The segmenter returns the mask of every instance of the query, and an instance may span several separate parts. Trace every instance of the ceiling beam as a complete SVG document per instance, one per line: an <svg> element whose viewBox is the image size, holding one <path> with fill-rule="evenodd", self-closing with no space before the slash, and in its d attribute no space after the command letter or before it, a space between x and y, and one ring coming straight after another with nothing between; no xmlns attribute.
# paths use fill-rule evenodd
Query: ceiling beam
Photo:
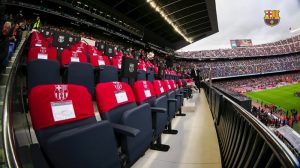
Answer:
<svg viewBox="0 0 300 168"><path fill-rule="evenodd" d="M145 2L132 9L125 14L127 15L141 7L145 5L146 4L146 0Z"/></svg>
<svg viewBox="0 0 300 168"><path fill-rule="evenodd" d="M161 7L162 8L164 8L174 4L183 0L177 0L175 1L174 1Z"/></svg>
<svg viewBox="0 0 300 168"><path fill-rule="evenodd" d="M189 14L190 15L186 15L177 19L176 19L172 22L177 22L177 21L185 18L193 15L207 11L207 9L199 11Z"/></svg>
<svg viewBox="0 0 300 168"><path fill-rule="evenodd" d="M180 27L187 24L200 20L206 18L208 18L208 16L203 16L205 17L201 17L190 21L177 25Z"/></svg>
<svg viewBox="0 0 300 168"><path fill-rule="evenodd" d="M198 3L188 6L184 8L180 8L180 9L167 14L167 16L168 16L172 15L181 11L183 11L190 8L203 4L205 4L205 2L202 2Z"/></svg>
<svg viewBox="0 0 300 168"><path fill-rule="evenodd" d="M192 31L187 33L187 35L189 35L200 31L208 28L211 28L211 26L208 26L206 27Z"/></svg>
<svg viewBox="0 0 300 168"><path fill-rule="evenodd" d="M205 21L207 22L203 22L199 24L197 24L183 29L187 30L195 27L209 23L211 22L209 21Z"/></svg>
<svg viewBox="0 0 300 168"><path fill-rule="evenodd" d="M126 0L122 0L120 1L115 5L111 8L115 8L124 2Z"/></svg>

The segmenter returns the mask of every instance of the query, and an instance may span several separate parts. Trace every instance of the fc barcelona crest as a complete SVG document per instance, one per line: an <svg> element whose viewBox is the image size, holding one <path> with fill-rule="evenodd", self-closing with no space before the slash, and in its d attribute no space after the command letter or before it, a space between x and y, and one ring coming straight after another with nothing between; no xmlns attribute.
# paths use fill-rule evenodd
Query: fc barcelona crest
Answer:
<svg viewBox="0 0 300 168"><path fill-rule="evenodd" d="M57 100L63 101L68 98L69 92L68 94L68 89L67 85L56 85L55 88L54 95Z"/></svg>
<svg viewBox="0 0 300 168"><path fill-rule="evenodd" d="M267 10L263 11L265 12L264 20L266 24L270 26L274 26L278 24L280 21L280 17L279 15L280 11L278 10Z"/></svg>
<svg viewBox="0 0 300 168"><path fill-rule="evenodd" d="M135 68L134 64L130 63L129 66L129 72L132 72L130 73L134 72L134 68Z"/></svg>
<svg viewBox="0 0 300 168"><path fill-rule="evenodd" d="M58 42L61 43L65 42L64 41L64 38L66 37L63 36L59 36L58 38Z"/></svg>

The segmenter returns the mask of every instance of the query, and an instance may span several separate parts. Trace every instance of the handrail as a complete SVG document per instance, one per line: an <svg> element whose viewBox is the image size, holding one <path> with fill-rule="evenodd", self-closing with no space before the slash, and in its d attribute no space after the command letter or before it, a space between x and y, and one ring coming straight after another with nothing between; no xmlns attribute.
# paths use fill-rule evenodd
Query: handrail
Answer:
<svg viewBox="0 0 300 168"><path fill-rule="evenodd" d="M207 83L203 84L215 122L216 130L218 134L221 154L225 167L236 166L249 166L250 162L254 161L256 166L259 164L266 164L270 167L270 164L280 163L284 167L300 167L300 164L295 155L290 150L272 131L249 112L242 107L240 105L224 95L214 88L210 88ZM262 159L265 154L267 161ZM261 146L262 148L257 149L256 146ZM269 150L273 152L270 153L266 152Z"/></svg>
<svg viewBox="0 0 300 168"><path fill-rule="evenodd" d="M14 134L12 127L10 111L11 101L11 97L13 89L13 85L16 75L19 63L21 59L22 53L25 46L27 39L28 41L28 36L26 36L22 41L19 46L19 51L17 54L15 61L12 66L12 68L9 75L4 96L3 108L2 123L3 133L2 131L3 141L3 145L6 162L9 168L17 168L21 167L19 162L18 161L16 154Z"/></svg>
<svg viewBox="0 0 300 168"><path fill-rule="evenodd" d="M298 167L300 164L296 157L294 155L284 143L265 125L256 118L250 113L234 101L223 95L224 98L230 102L235 106L237 111L249 122L268 143L278 157L283 164L284 162L286 167Z"/></svg>

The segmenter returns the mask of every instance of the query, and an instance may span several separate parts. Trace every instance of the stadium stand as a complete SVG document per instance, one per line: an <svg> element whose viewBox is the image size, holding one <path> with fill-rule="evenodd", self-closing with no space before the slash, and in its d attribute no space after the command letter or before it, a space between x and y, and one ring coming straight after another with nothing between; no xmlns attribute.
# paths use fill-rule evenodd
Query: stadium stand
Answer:
<svg viewBox="0 0 300 168"><path fill-rule="evenodd" d="M68 0L60 1L52 0L42 1L35 3L22 1L5 1L1 3L18 8L42 12L45 19L51 14L64 26L57 26L56 20L43 26L43 16L38 30L30 30L34 19L28 25L28 35L18 54L18 57L7 82L8 88L3 97L5 101L3 105L5 121L9 124L15 124L17 120L22 120L18 126L12 125L3 128L4 135L3 139L5 158L8 165L13 164L17 167L28 165L35 167L71 168L76 167L131 167L141 159L148 149L152 149L165 152L172 152L169 145L162 144L163 134L179 134L170 136L172 140L188 133L184 128L179 132L171 127L173 120L190 122L194 118L177 116L186 116L181 112L185 101L193 96L197 97L200 93L195 93L195 82L190 76L190 68L192 64L196 64L200 70L202 76L206 77L210 68L213 77L223 77L267 73L271 72L299 70L300 57L297 52L298 48L297 38L281 42L278 46L277 52L265 58L199 62L178 61L172 66L172 56L174 49L187 45L189 40L173 30L161 17L157 17L153 5L145 6L146 2L134 1L138 7L134 8L129 4L128 17L115 11L120 8L127 11L128 1L115 2L110 0L104 0L91 7L94 1L72 1ZM235 130L221 130L215 117L213 121L217 130L224 167L235 167L268 165L272 166L279 163L283 167L295 167L299 165L285 148L278 144L275 137L259 124L259 128L253 126L256 120L245 118L244 109L235 105L230 99L219 96L215 90L214 96L207 96L212 113L216 113L218 103L213 101L224 102L224 111L229 112L219 118L223 126L234 122L226 120L231 117L239 116L234 124L240 124L231 128L245 128L245 132L252 129L249 141L257 137L259 142L246 150L240 163L237 153L231 150L243 150L234 141L238 139ZM203 31L189 33L194 40L203 38L218 31L213 2L202 3L195 0L173 2L178 3L173 18L180 18L176 13L184 9L187 4L196 17L202 17L207 21L206 27L193 26ZM261 52L259 47L268 52L273 46L269 44L256 47L250 51L245 51L241 49L221 52L247 54L257 51L253 56L260 56ZM262 160L262 154L256 150L256 146L264 146L266 161ZM30 151L30 163L26 163L23 150ZM206 95L214 89L205 84L203 87ZM201 6L205 12L200 12L192 7L196 1L196 6ZM182 142L171 147L189 146L188 142ZM217 53L210 52L209 58L218 58ZM225 144L223 131L229 134ZM22 135L17 131L11 131L22 127ZM154 19L153 24L142 17ZM71 27L66 26L65 20L72 23ZM195 22L192 17L184 22ZM124 64L129 59L136 63ZM149 10L153 11L144 16L140 16ZM240 138L248 139L246 133ZM98 11L104 11L109 12L103 15ZM12 53L15 43L11 48L10 55ZM232 111L239 113L232 115ZM21 159L14 159L18 155ZM31 142L22 143L27 140Z"/></svg>
<svg viewBox="0 0 300 168"><path fill-rule="evenodd" d="M229 49L207 50L201 51L177 52L178 56L182 58L197 59L201 59L199 60L206 59L227 58L236 58L255 57L276 56L280 55L293 53L298 52L300 51L300 35L296 35L296 36L286 39L278 41L271 43L256 45L252 47L239 48Z"/></svg>

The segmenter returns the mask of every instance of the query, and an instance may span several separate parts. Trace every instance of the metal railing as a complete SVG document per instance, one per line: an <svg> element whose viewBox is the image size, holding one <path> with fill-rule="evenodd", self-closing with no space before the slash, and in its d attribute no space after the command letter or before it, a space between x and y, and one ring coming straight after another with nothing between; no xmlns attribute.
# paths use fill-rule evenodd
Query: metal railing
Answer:
<svg viewBox="0 0 300 168"><path fill-rule="evenodd" d="M207 84L203 84L204 88L215 123L216 130L218 135L223 167L252 167L284 167L289 168L296 167L300 167L300 163L294 155L284 143L268 128L249 112L214 88L210 88Z"/></svg>
<svg viewBox="0 0 300 168"><path fill-rule="evenodd" d="M12 168L16 168L20 167L20 165L17 156L14 132L13 127L12 113L13 111L13 97L14 85L16 78L17 71L20 66L19 65L21 58L21 54L22 54L28 39L27 35L21 42L19 46L16 50L17 54L15 61L12 66L12 68L9 75L6 86L7 86L5 91L3 104L2 125L2 129L3 147L6 164L7 167Z"/></svg>

